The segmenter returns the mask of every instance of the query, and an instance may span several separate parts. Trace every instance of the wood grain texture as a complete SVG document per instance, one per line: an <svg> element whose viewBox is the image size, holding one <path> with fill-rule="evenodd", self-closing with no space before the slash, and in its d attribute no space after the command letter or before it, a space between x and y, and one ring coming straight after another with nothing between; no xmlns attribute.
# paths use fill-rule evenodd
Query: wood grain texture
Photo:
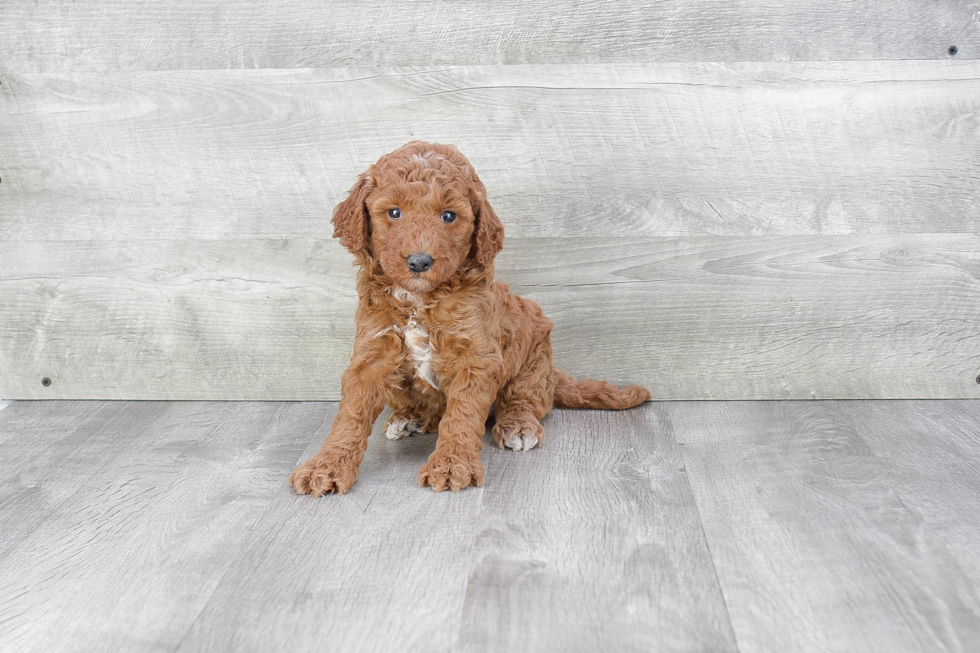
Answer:
<svg viewBox="0 0 980 653"><path fill-rule="evenodd" d="M336 404L105 402L16 402L0 413L0 641L2 650L249 651L287 650L510 651L680 650L729 651L973 651L980 635L980 529L980 401L856 401L848 402L663 402L623 412L557 410L547 418L544 447L524 454L487 447L482 455L488 474L483 488L439 494L415 486L416 471L434 445L433 434L392 442L380 436L380 419L351 493L317 499L293 495L285 480L293 465L316 450L336 413Z"/></svg>
<svg viewBox="0 0 980 653"><path fill-rule="evenodd" d="M670 404L667 413L679 443L741 651L973 651L980 629L980 597L977 592L980 557L975 546L964 545L963 536L975 536L978 511L976 469L980 448L975 434L980 426L978 403L814 402ZM928 442L935 442L914 463L907 454ZM942 517L964 517L966 526ZM925 483L929 468L938 476Z"/></svg>
<svg viewBox="0 0 980 653"><path fill-rule="evenodd" d="M980 397L980 336L975 328L980 295L980 236L940 233L936 235L637 239L510 239L498 260L498 278L511 283L513 291L538 301L556 324L553 336L556 364L573 375L647 384L657 399ZM0 295L6 315L0 326L0 369L5 398L332 399L339 397L339 379L349 357L356 299L350 255L333 240L247 240L0 243Z"/></svg>
<svg viewBox="0 0 980 653"><path fill-rule="evenodd" d="M352 0L273 2L171 0L163 4L145 0L112 0L93 5L43 0L30 3L8 2L0 6L0 23L6 36L0 47L0 59L13 70L33 72L134 69L204 69L381 65L575 63L714 60L749 61L888 59L932 59L946 56L949 45L959 45L958 57L977 57L980 31L976 5L960 0L933 2L897 0L882 6L844 0L825 1L732 3L724 0L642 1L617 0L601 2L496 0L492 2L393 2L381 0Z"/></svg>
<svg viewBox="0 0 980 653"><path fill-rule="evenodd" d="M119 432L121 425L134 419L146 424L161 413L161 406L152 404L135 404L126 406L124 411L112 411L105 402L52 403L46 410L39 402L19 402L4 415L4 427L0 432L0 444L4 452L0 465L0 472L4 481L0 487L0 505L5 506L0 521L3 537L0 541L0 561L17 547L76 492L87 471L91 471L94 457L79 454L93 441L97 442L108 433ZM48 485L38 467L38 461L50 460L58 464L58 469L50 474L55 483Z"/></svg>
<svg viewBox="0 0 980 653"><path fill-rule="evenodd" d="M671 427L660 404L648 405L624 413L555 410L545 421L545 445L524 455L491 447L483 456L487 470L479 524L457 646L461 651L737 651L732 629Z"/></svg>
<svg viewBox="0 0 980 653"><path fill-rule="evenodd" d="M653 645L712 651L735 650L730 625L703 539L694 504L669 433L654 438L650 427L661 426L651 406L626 420L591 412L560 414L548 421L553 436L547 448L525 456L490 448L482 454L489 473L482 489L440 496L414 486L416 473L435 443L432 434L392 443L374 433L359 480L349 495L318 500L287 495L271 504L254 534L183 642L180 651L310 649L326 645L339 650L454 650L595 651L600 644L620 650L649 650ZM318 433L305 455L314 453L324 433Z"/></svg>
<svg viewBox="0 0 980 653"><path fill-rule="evenodd" d="M355 284L350 255L333 241L291 241L247 240L241 241L21 242L0 254L11 270L0 284L0 295L8 313L0 327L0 368L4 397L15 398L23 392L34 398L137 398L184 399L339 398L339 375L346 365L354 335ZM53 384L43 387L41 378L50 378Z"/></svg>
<svg viewBox="0 0 980 653"><path fill-rule="evenodd" d="M972 650L980 640L980 557L976 544L980 537L980 402L877 402L868 405L844 403L840 411L862 436L872 453L883 461L886 480L906 509L914 526L914 548L916 555L911 572L930 578L929 585L942 600L932 604L936 618L921 621L932 630L932 641L940 642L947 650Z"/></svg>
<svg viewBox="0 0 980 653"><path fill-rule="evenodd" d="M0 553L1 644L21 650L78 650L93 646L157 651L272 650L507 650L508 642L528 651L590 651L615 641L618 650L649 650L653 646L706 651L735 650L732 632L673 437L658 408L649 405L626 415L583 411L552 414L547 447L525 455L489 448L482 455L490 473L482 489L440 494L416 487L416 472L435 444L432 434L392 443L374 432L356 485L348 495L315 500L293 494L284 481L293 463L315 452L330 426L337 404L57 402L22 402L0 419L1 444L20 443L20 459L8 461L20 476L0 475L0 520L13 523L22 514L38 516L14 551ZM38 500L48 482L80 478L57 502ZM260 475L247 487L247 499L230 500L225 491L246 472ZM274 455L257 465L256 454L278 440ZM105 451L119 431L129 435L121 449ZM35 495L12 491L33 478ZM109 576L92 573L115 555ZM74 515L60 513L67 505L86 507ZM300 436L309 442L300 456L294 444ZM194 579L193 596L182 585Z"/></svg>
<svg viewBox="0 0 980 653"><path fill-rule="evenodd" d="M285 492L285 475L324 418L324 406L312 404L116 403L20 402L4 411L0 420L0 444L6 454L0 460L0 522L4 529L0 565L0 649L30 651L127 650L175 650L231 563L274 491Z"/></svg>
<svg viewBox="0 0 980 653"><path fill-rule="evenodd" d="M394 442L380 435L381 418L376 425L357 482L347 495L317 498L295 495L284 483L289 470L284 470L281 486L244 547L182 642L179 651L251 650L424 651L454 650L480 509L481 490L437 494L417 484L418 470L436 445L434 433ZM309 445L296 463L317 452L333 421L328 418L317 432L309 435Z"/></svg>
<svg viewBox="0 0 980 653"><path fill-rule="evenodd" d="M980 61L897 61L869 62L451 67L447 68L217 71L26 75L0 74L0 198L4 238L128 240L136 238L320 237L330 234L329 214L361 171L383 154L414 138L454 143L472 160L511 236L823 235L980 232Z"/></svg>

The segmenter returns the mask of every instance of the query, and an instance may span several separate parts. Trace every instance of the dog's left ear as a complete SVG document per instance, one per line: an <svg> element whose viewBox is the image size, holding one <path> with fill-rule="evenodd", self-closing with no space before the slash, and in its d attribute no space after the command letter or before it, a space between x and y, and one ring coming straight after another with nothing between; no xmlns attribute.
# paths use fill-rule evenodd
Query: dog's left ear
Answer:
<svg viewBox="0 0 980 653"><path fill-rule="evenodd" d="M474 241L475 260L484 267L491 265L495 257L502 249L504 237L504 229L502 223L490 205L487 196L486 188L478 179L470 190L470 198L476 221Z"/></svg>
<svg viewBox="0 0 980 653"><path fill-rule="evenodd" d="M370 169L360 175L356 183L345 200L336 206L333 213L332 220L334 227L333 237L338 238L343 246L355 254L367 254L369 242L369 218L366 203L367 196L373 188Z"/></svg>

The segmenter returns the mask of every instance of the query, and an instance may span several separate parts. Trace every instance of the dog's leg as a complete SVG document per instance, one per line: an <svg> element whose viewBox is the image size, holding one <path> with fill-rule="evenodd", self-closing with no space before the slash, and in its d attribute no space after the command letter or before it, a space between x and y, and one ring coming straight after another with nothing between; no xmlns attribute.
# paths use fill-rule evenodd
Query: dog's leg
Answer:
<svg viewBox="0 0 980 653"><path fill-rule="evenodd" d="M342 398L330 433L319 451L314 457L297 467L290 476L289 482L299 494L310 494L320 496L326 493L345 493L355 482L373 424L383 408L387 389L398 378L394 373L396 368L387 352L379 348L369 348L359 354L357 344L351 364L342 377Z"/></svg>
<svg viewBox="0 0 980 653"><path fill-rule="evenodd" d="M546 336L534 347L520 372L504 386L496 402L496 422L492 430L493 438L498 447L511 449L515 451L528 451L544 442L544 429L540 421L551 410L555 388L555 380L552 369L550 337Z"/></svg>
<svg viewBox="0 0 980 653"><path fill-rule="evenodd" d="M544 443L544 429L539 418L533 409L519 402L501 404L492 433L494 441L499 448L506 448L516 451L528 451Z"/></svg>
<svg viewBox="0 0 980 653"><path fill-rule="evenodd" d="M480 453L485 432L487 415L494 396L490 376L466 371L447 384L445 389L447 400L446 408L439 425L439 435L435 450L420 470L418 478L420 486L430 486L437 492L447 489L455 491L474 485L481 486L484 478L484 469L480 461Z"/></svg>

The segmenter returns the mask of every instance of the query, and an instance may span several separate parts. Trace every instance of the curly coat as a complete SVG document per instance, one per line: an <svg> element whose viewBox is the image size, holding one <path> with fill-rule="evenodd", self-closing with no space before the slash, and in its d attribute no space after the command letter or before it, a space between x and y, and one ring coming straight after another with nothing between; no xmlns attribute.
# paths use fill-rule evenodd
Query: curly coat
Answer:
<svg viewBox="0 0 980 653"><path fill-rule="evenodd" d="M345 493L355 482L373 424L387 403L394 411L384 430L391 439L428 431L439 431L435 450L419 471L418 482L437 491L483 485L484 473L480 455L488 415L496 414L492 434L496 445L524 452L544 442L541 421L552 407L627 409L651 398L647 390L633 384L622 389L601 381L577 381L553 367L550 334L553 325L535 302L510 294L508 285L494 280L494 259L503 246L504 227L491 207L484 186L467 159L452 146L414 141L384 156L359 177L349 195L333 212L334 236L355 255L359 268L355 342L350 364L342 378L342 398L332 429L318 454L295 469L288 480L300 494Z"/></svg>

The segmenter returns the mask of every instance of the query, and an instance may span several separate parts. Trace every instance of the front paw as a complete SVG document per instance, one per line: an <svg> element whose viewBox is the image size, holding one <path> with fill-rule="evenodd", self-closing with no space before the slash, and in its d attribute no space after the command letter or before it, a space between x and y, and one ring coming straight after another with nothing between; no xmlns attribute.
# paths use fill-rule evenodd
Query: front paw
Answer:
<svg viewBox="0 0 980 653"><path fill-rule="evenodd" d="M427 462L420 470L418 478L420 487L431 486L437 493L447 489L457 491L470 486L482 486L485 473L478 455L466 454L447 454L437 450L431 454Z"/></svg>
<svg viewBox="0 0 980 653"><path fill-rule="evenodd" d="M289 478L289 482L296 490L297 494L312 494L315 498L327 493L345 494L356 480L358 475L358 466L348 459L342 456L321 453L300 465L293 471Z"/></svg>

